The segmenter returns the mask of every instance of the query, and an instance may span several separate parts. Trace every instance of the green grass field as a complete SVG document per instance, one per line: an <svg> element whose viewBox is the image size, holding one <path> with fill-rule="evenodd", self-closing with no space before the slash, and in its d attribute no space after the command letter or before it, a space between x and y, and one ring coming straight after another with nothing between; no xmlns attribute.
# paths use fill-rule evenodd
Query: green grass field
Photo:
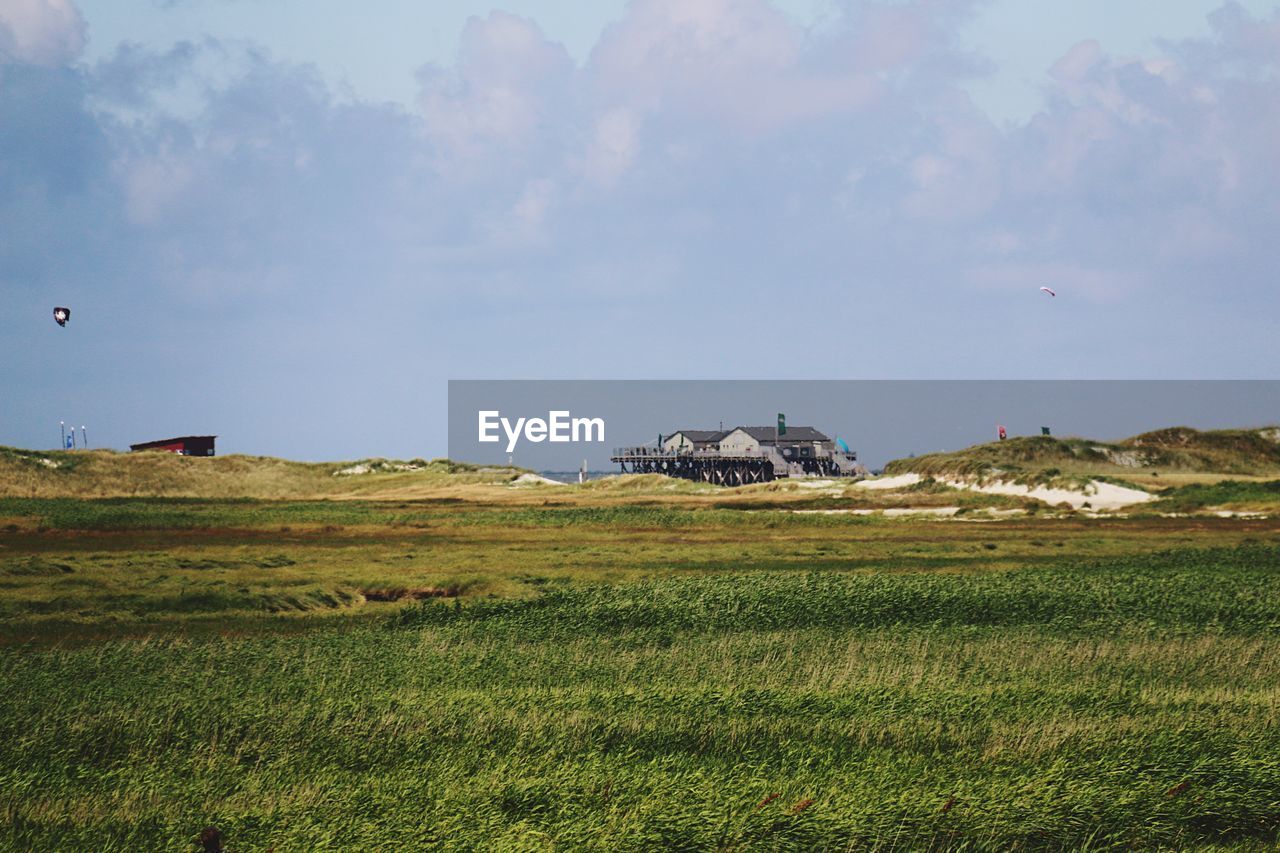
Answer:
<svg viewBox="0 0 1280 853"><path fill-rule="evenodd" d="M755 850L1152 848L1273 849L1280 837L1280 522L1271 518L1030 516L1004 520L906 519L787 512L814 500L773 491L697 493L645 483L623 489L458 491L405 500L276 500L228 498L0 498L0 848L52 850L194 850L201 827L218 825L230 850L413 849ZM1177 492L1186 501L1265 500L1270 486L1224 484L1210 495Z"/></svg>

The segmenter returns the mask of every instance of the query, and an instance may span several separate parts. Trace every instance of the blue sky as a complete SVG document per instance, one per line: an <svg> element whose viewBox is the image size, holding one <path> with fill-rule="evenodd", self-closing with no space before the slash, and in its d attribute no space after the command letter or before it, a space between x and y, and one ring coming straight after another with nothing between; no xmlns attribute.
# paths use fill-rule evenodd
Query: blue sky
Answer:
<svg viewBox="0 0 1280 853"><path fill-rule="evenodd" d="M1274 378L1280 219L1280 12L1274 2L983 3L960 0L641 0L584 4L523 1L503 4L225 0L0 0L0 444L40 447L56 443L58 420L87 423L95 440L113 447L173 433L218 432L222 450L316 458L444 453L447 378ZM54 303L73 307L67 330L51 323Z"/></svg>

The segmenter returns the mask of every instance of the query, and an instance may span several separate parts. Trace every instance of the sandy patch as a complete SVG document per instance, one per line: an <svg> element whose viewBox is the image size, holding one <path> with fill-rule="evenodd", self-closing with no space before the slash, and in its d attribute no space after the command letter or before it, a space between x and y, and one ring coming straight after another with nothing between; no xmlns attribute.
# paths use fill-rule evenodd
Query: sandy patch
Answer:
<svg viewBox="0 0 1280 853"><path fill-rule="evenodd" d="M1101 447L1093 447L1094 450L1105 455L1111 463L1123 467L1137 468L1146 467L1146 455L1136 450L1129 450L1119 451Z"/></svg>
<svg viewBox="0 0 1280 853"><path fill-rule="evenodd" d="M840 484L833 480L829 479L815 479L813 480L795 480L794 487L802 489L836 489L838 492Z"/></svg>
<svg viewBox="0 0 1280 853"><path fill-rule="evenodd" d="M883 515L888 518L911 516L953 517L959 512L960 507L937 507L935 508L891 508L883 510Z"/></svg>
<svg viewBox="0 0 1280 853"><path fill-rule="evenodd" d="M1123 487L1094 480L1082 490L1076 490L1038 486L1033 487L1011 483L990 483L983 485L965 481L944 481L950 486L984 493L1033 498L1054 506L1065 503L1076 509L1087 507L1096 510L1110 510L1152 500L1153 496L1145 491Z"/></svg>
<svg viewBox="0 0 1280 853"><path fill-rule="evenodd" d="M973 482L960 480L944 480L945 484L951 487L984 493L1033 498L1054 506L1065 503L1076 509L1087 507L1096 510L1109 510L1153 500L1153 496L1147 492L1098 481L1091 481L1083 490L1057 489L1040 486L1033 487L1011 483L995 482L979 485ZM901 475L861 481L853 485L861 488L890 490L907 488L921 481L921 477L913 472Z"/></svg>
<svg viewBox="0 0 1280 853"><path fill-rule="evenodd" d="M1026 510L1019 508L1002 509L995 507L989 507L981 511L994 518L1005 518L1026 515Z"/></svg>
<svg viewBox="0 0 1280 853"><path fill-rule="evenodd" d="M853 484L858 487L872 489L898 489L913 485L921 481L921 477L913 472L902 475L863 480Z"/></svg>
<svg viewBox="0 0 1280 853"><path fill-rule="evenodd" d="M867 509L813 509L811 510L782 510L794 514L833 515L858 515L863 516L873 514L879 510ZM765 512L770 510L752 510L752 512Z"/></svg>
<svg viewBox="0 0 1280 853"><path fill-rule="evenodd" d="M333 476L358 476L376 472L409 472L422 470L421 466L399 463L380 462L370 464L360 463L333 472Z"/></svg>
<svg viewBox="0 0 1280 853"><path fill-rule="evenodd" d="M953 516L959 512L959 507L921 507L923 508L851 509L826 509L804 510L789 510L794 514L842 515L867 516L881 514L885 517L890 518L908 516L924 516L947 517Z"/></svg>
<svg viewBox="0 0 1280 853"><path fill-rule="evenodd" d="M509 485L514 486L549 485L564 485L564 483L533 473L523 473L513 480Z"/></svg>

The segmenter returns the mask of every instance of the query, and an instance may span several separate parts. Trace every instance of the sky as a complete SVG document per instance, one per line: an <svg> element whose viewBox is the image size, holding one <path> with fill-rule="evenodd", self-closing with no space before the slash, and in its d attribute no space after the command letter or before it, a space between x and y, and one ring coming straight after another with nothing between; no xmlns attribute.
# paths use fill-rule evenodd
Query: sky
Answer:
<svg viewBox="0 0 1280 853"><path fill-rule="evenodd" d="M220 451L325 459L444 454L448 379L1275 378L1280 257L1280 7L1274 2L1017 3L1010 0L661 0L421 4L398 0L357 5L326 0L0 0L0 445L53 447L61 421L89 426L91 444L116 447L175 434L218 433ZM54 304L73 308L67 329L52 323Z"/></svg>

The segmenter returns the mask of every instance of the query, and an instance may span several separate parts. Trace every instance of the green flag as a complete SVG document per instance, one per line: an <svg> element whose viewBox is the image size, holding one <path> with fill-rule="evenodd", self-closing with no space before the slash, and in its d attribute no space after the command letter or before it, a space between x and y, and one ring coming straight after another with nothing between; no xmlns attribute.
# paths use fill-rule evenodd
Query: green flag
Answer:
<svg viewBox="0 0 1280 853"><path fill-rule="evenodd" d="M786 434L786 427L785 414L779 412L777 422L777 434L780 436Z"/></svg>
<svg viewBox="0 0 1280 853"><path fill-rule="evenodd" d="M1041 431L1043 436L1051 436L1050 428L1046 426L1042 426Z"/></svg>

